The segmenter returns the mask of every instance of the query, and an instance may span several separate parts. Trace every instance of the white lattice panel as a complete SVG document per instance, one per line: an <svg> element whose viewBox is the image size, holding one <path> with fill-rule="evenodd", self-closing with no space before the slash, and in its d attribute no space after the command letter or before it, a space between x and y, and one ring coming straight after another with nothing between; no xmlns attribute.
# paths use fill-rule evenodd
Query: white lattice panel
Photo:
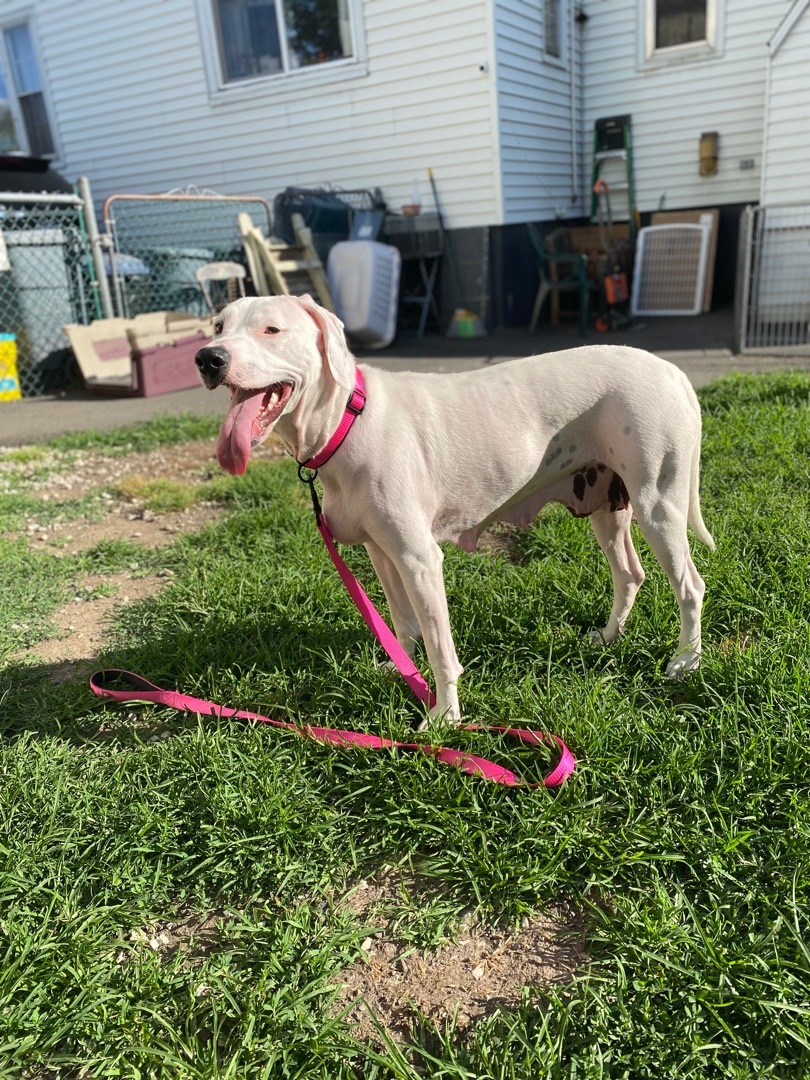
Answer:
<svg viewBox="0 0 810 1080"><path fill-rule="evenodd" d="M711 227L704 224L666 224L643 228L638 232L631 302L632 315L696 315L702 310L702 306Z"/></svg>

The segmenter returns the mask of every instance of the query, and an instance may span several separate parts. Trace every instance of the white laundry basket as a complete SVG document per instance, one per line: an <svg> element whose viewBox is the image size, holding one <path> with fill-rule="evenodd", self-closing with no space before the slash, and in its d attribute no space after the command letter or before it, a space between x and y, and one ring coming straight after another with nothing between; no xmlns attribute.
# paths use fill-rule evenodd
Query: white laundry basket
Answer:
<svg viewBox="0 0 810 1080"><path fill-rule="evenodd" d="M343 322L347 335L359 346L372 349L385 347L393 341L396 331L401 261L400 252L392 246L374 241L359 240L339 242L330 249L327 262L327 275L330 289L337 314Z"/></svg>

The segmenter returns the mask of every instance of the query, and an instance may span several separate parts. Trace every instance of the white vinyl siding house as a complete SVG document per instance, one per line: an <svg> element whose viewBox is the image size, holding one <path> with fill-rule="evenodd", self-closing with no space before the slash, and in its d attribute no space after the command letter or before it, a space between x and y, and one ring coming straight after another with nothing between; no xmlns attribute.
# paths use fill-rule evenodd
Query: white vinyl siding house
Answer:
<svg viewBox="0 0 810 1080"><path fill-rule="evenodd" d="M87 174L99 201L115 192L162 191L188 187L271 197L289 185L381 189L393 209L411 200L414 178L420 181L423 203L430 204L426 169L433 168L450 227L487 227L588 215L593 124L600 117L630 113L633 125L637 203L640 211L742 203L759 197L768 42L790 8L789 0L706 0L711 41L650 51L650 18L658 0L416 0L405 7L397 0L340 0L342 17L351 21L345 58L280 75L229 80L223 73L212 0L142 0L137 4L84 0L78 7L59 0L11 0L0 6L0 29L30 17L57 142L57 165L70 180ZM719 132L718 175L700 177L697 148L703 131Z"/></svg>
<svg viewBox="0 0 810 1080"><path fill-rule="evenodd" d="M209 0L151 0L111 6L103 0L85 0L77 11L58 0L37 0L40 43L54 91L54 109L64 149L58 168L70 178L88 175L98 201L116 192L165 191L192 185L225 193L274 195L289 185L308 187L331 183L346 188L381 188L393 209L410 201L414 178L418 177L427 203L427 168L434 169L451 225L488 225L500 220L497 145L487 0L417 0L405 9L397 0L379 0L359 5L355 29L361 58L353 62L218 87L212 72L218 56L201 6Z"/></svg>
<svg viewBox="0 0 810 1080"><path fill-rule="evenodd" d="M732 282L739 212L746 203L796 190L807 175L806 107L810 96L808 5L804 0L453 0L318 0L338 18L339 44L314 59L283 38L284 0L228 0L224 31L225 0L79 0L0 0L0 46L14 25L29 25L44 107L53 132L54 165L70 182L88 176L98 206L111 194L195 190L272 198L289 186L380 190L392 211L412 201L416 180L424 209L434 206L427 171L435 175L447 227L465 234L459 245L465 296L491 295L501 316L520 319L530 302L535 266L524 224L590 219L594 123L604 117L631 116L636 206L643 219L657 209L721 208L718 266L723 282ZM714 175L700 175L700 146L703 133L718 133L718 167ZM259 43L245 35L276 11L278 33ZM14 115L0 113L0 137L21 123L23 105L17 100ZM8 90L12 71L8 49L0 47L0 63ZM240 40L248 55L233 58Z"/></svg>
<svg viewBox="0 0 810 1080"><path fill-rule="evenodd" d="M810 173L810 50L810 0L797 0L769 44L766 110L762 156L761 202L767 204L808 200L808 177Z"/></svg>
<svg viewBox="0 0 810 1080"><path fill-rule="evenodd" d="M608 0L593 0L583 6L589 17L584 28L582 76L586 146L597 118L619 114L632 115L637 206L641 212L755 202L759 196L762 136L765 112L766 44L790 6L787 0L716 0L722 6L721 28L715 49L696 54L685 54L647 60L644 52L646 0L619 5ZM703 132L719 132L719 162L716 176L699 176L699 139Z"/></svg>
<svg viewBox="0 0 810 1080"><path fill-rule="evenodd" d="M578 132L576 81L578 77L578 51L570 0L552 0L555 19L545 20L543 6L535 0L500 1L495 8L495 28L498 104L498 126L503 198L502 224L582 215L581 148ZM550 49L547 38L556 28L556 41Z"/></svg>

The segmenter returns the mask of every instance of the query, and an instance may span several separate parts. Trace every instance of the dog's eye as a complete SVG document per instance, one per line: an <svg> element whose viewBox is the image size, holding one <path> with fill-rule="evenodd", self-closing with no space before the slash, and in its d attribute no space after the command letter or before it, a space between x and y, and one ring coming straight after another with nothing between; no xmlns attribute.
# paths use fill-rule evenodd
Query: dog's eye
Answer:
<svg viewBox="0 0 810 1080"><path fill-rule="evenodd" d="M268 326L265 330L265 334L274 335L280 333L280 328L275 326Z"/></svg>
<svg viewBox="0 0 810 1080"><path fill-rule="evenodd" d="M220 334L223 328L223 324L220 322L216 322L213 326L213 330L214 334Z"/></svg>

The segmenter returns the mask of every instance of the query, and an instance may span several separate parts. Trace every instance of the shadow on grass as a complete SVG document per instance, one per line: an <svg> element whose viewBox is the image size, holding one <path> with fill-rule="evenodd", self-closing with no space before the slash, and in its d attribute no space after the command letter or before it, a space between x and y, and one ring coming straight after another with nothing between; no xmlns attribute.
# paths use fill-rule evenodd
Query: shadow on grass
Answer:
<svg viewBox="0 0 810 1080"><path fill-rule="evenodd" d="M231 699L215 703L256 712L273 707L273 718L306 723L310 712L320 709L341 653L355 653L365 639L362 628L341 631L338 638L327 626L304 628L292 619L258 623L241 635L231 634L227 646L215 631L216 618L196 629L182 628L148 639L143 646L128 648L120 645L103 651L99 656L45 663L13 662L5 666L0 684L1 711L0 732L6 739L27 732L37 736L58 736L80 743L120 736L123 725L97 721L98 712L152 709L160 706L118 704L96 698L89 686L89 677L98 670L117 669L135 672L161 688L207 699L214 693L208 688L224 683L232 692ZM279 685L268 705L268 670L263 670L260 650L250 647L249 637L277 643L272 652L272 677ZM148 735L156 725L140 718L131 732L137 742L139 730ZM381 673L377 673L382 687L388 682ZM262 692L252 688L261 682Z"/></svg>

